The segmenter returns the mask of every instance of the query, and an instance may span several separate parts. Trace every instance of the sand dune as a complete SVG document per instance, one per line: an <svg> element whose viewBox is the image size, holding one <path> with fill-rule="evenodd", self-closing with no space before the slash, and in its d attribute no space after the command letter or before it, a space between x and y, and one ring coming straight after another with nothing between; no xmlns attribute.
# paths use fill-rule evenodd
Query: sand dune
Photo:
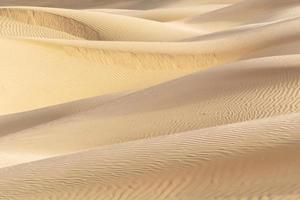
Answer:
<svg viewBox="0 0 300 200"><path fill-rule="evenodd" d="M58 105L48 107L39 109L32 111L22 112L8 115L0 116L1 120L0 119L1 129L1 136L9 133L14 132L25 129L55 120L78 113L83 112L89 110L106 103L119 98L126 95L125 93L118 94L112 95L107 95L76 101Z"/></svg>
<svg viewBox="0 0 300 200"><path fill-rule="evenodd" d="M3 59L0 77L3 82L3 88L7 91L13 91L18 90L23 99L22 101L15 97L16 93L2 93L0 105L2 114L24 111L94 96L124 91L140 89L188 74L204 68L215 66L247 58L293 54L300 54L297 42L300 38L298 29L293 28L299 25L300 20L294 19L244 30L237 30L230 32L223 32L191 38L188 42L149 43L145 42L108 41L104 42L75 40L55 40L51 38L39 39L22 36L1 40L1 49L3 58L13 57L18 59ZM19 65L30 59L28 67L20 69ZM22 79L23 84L18 84L15 80ZM44 85L48 85L46 90L51 92L45 92ZM15 49L13 53L5 49ZM40 75L32 77L33 73ZM40 79L46 74L47 78ZM25 71L17 74L16 71ZM55 79L56 83L51 82ZM217 45L221 43L225 45Z"/></svg>
<svg viewBox="0 0 300 200"><path fill-rule="evenodd" d="M90 51L86 49L39 44L39 43L15 40L2 39L0 48L2 53L1 57L3 61L0 69L1 83L2 91L0 106L1 110L1 114L30 110L47 106L110 93L134 90L145 87L195 71L202 67L199 63L203 63L207 66L217 63L212 55L209 61L201 61L201 57L193 59L194 56L180 56L172 61L174 56L161 56L158 54L137 56L130 52ZM183 67L185 61L193 63L190 67L186 68ZM25 67L19 67L28 62L31 63ZM128 60L127 64L122 67L122 62ZM175 64L168 66L168 61ZM148 62L148 66L143 67L143 64ZM118 60L113 59L115 56L119 56ZM21 79L21 82L15 81ZM15 93L16 89L19 93ZM18 98L22 95L22 99Z"/></svg>
<svg viewBox="0 0 300 200"><path fill-rule="evenodd" d="M166 0L162 1L128 0L80 0L76 1L18 0L5 0L0 3L0 200L35 200L58 199L62 200L135 199L195 200L200 199L240 200L245 199L295 200L300 199L300 36L300 2L296 0Z"/></svg>
<svg viewBox="0 0 300 200"><path fill-rule="evenodd" d="M300 153L299 144L300 140L299 133L299 114L292 114L286 116L223 126L150 139L142 140L99 148L87 151L11 167L0 169L0 188L3 193L3 199L59 199L63 197L67 199L139 199L143 198L150 199L225 199L247 199L250 195L251 198L282 199L297 199L299 192L299 163L298 154Z"/></svg>
<svg viewBox="0 0 300 200"><path fill-rule="evenodd" d="M169 24L164 24L159 22L131 17L121 16L115 14L100 12L81 11L60 9L27 8L17 8L4 8L0 9L0 16L7 17L28 24L38 26L42 26L53 29L58 31L67 33L74 36L90 40L107 40L144 41L169 41L183 39L197 34L196 30L194 32ZM139 29L142 24L146 28Z"/></svg>
<svg viewBox="0 0 300 200"><path fill-rule="evenodd" d="M190 17L197 15L206 13L228 6L228 4L207 4L193 5L189 5L183 4L185 5L179 5L172 7L163 8L159 8L147 10L143 10L121 9L90 9L90 11L99 12L104 12L117 14L121 15L130 16L147 19L162 22L167 22L174 21Z"/></svg>
<svg viewBox="0 0 300 200"><path fill-rule="evenodd" d="M300 99L298 90L300 73L299 68L300 61L298 55L274 57L245 61L227 66L220 67L184 77L121 97L93 108L93 109L70 116L66 115L59 119L52 118L52 122L33 127L37 114L40 118L39 112L32 111L30 116L25 115L27 121L31 122L13 132L11 127L14 122L13 118L23 118L22 114L9 117L10 121L0 119L3 128L0 132L4 136L0 138L0 148L2 152L8 152L15 151L24 156L35 153L47 156L62 154L100 146L180 132L268 117L300 111ZM48 122L49 115L44 114L46 119L42 122Z"/></svg>
<svg viewBox="0 0 300 200"><path fill-rule="evenodd" d="M221 9L191 18L186 20L187 23L198 24L198 26L205 27L212 29L219 30L232 28L232 27L241 25L257 23L268 22L276 20L280 20L290 18L298 17L300 9L300 2L297 0L288 0L284 1L280 0L272 0L274 1L267 0L263 0L259 1L255 0L246 0Z"/></svg>

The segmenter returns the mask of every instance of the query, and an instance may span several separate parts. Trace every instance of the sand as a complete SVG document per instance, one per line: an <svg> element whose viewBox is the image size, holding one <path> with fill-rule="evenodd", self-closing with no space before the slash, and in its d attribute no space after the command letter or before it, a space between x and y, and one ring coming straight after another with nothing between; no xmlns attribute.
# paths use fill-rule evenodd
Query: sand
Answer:
<svg viewBox="0 0 300 200"><path fill-rule="evenodd" d="M0 2L0 194L0 200L94 200L111 199L180 200L255 200L300 200L300 31L300 2L296 0L157 0L151 1L137 0L87 1L5 0Z"/></svg>

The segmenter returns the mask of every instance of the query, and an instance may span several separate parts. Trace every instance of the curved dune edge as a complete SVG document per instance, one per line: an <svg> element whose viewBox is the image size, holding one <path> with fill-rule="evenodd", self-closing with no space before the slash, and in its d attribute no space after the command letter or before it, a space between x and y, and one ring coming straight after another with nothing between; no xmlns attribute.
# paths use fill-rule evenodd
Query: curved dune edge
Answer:
<svg viewBox="0 0 300 200"><path fill-rule="evenodd" d="M119 52L95 50L97 51L81 48L71 48L58 46L44 45L13 40L0 40L1 46L2 56L6 58L2 61L1 74L1 79L6 92L1 94L1 103L0 101L1 114L26 111L85 98L119 92L126 91L132 91L160 83L195 71L204 66L211 65L216 61L212 55L210 60L201 60L205 55L197 57L192 55L182 56L172 60L176 55L165 56L158 54L142 54L138 56L130 52ZM31 64L20 69L20 65L28 62L29 59ZM193 65L189 68L184 68L183 64L189 62ZM122 61L126 61L128 59L127 65L121 65ZM23 101L16 97L16 95L22 95ZM170 67L168 60L175 64ZM22 80L22 84L18 84L17 79ZM121 59L115 60L115 56L119 56ZM14 49L14 51L6 51L6 49ZM18 90L19 94L11 92ZM146 66L142 64L149 62Z"/></svg>
<svg viewBox="0 0 300 200"><path fill-rule="evenodd" d="M14 37L18 38L21 37L40 38L44 38L44 39L48 38L59 39L78 40L82 39L64 32L57 30L52 29L44 26L42 26L31 24L23 23L19 21L15 20L11 18L1 16L0 19L0 28L1 26L0 32L0 36L3 37Z"/></svg>
<svg viewBox="0 0 300 200"><path fill-rule="evenodd" d="M104 12L117 14L122 15L129 16L151 20L162 22L170 22L175 21L197 15L200 13L204 14L221 8L224 7L228 6L228 4L210 4L206 5L202 5L198 6L196 5L184 6L186 7L181 6L162 8L158 8L147 10L143 10L121 9L89 9L89 11L100 12Z"/></svg>
<svg viewBox="0 0 300 200"><path fill-rule="evenodd" d="M127 95L127 93L119 93L117 94L105 95L76 101L48 107L26 112L0 116L0 125L2 128L0 136L1 137L7 134L19 131L25 129L29 127L33 127L37 126L41 124L48 123L54 120L73 115L77 113L84 112L90 110L99 106L107 103L113 100L121 97Z"/></svg>
<svg viewBox="0 0 300 200"><path fill-rule="evenodd" d="M186 24L189 23L199 27L205 27L211 30L224 30L229 29L233 27L248 24L252 24L278 20L284 18L292 18L299 17L299 7L300 3L296 0L288 0L284 1L278 0L271 1L267 0L263 0L259 1L255 0L248 0L246 1L242 1L231 5L202 15L194 16L184 20Z"/></svg>
<svg viewBox="0 0 300 200"><path fill-rule="evenodd" d="M102 12L79 11L75 10L46 8L30 7L0 7L0 16L9 18L26 24L45 27L60 31L81 38L89 40L99 40L143 41L156 41L158 42L178 40L198 35L198 31L191 29L183 28L171 24L167 24L149 20L132 17L121 16L114 14ZM144 26L144 29L139 29L139 26Z"/></svg>
<svg viewBox="0 0 300 200"><path fill-rule="evenodd" d="M300 0L96 0L2 0L0 4L0 200L103 200L267 200L300 200L300 45Z"/></svg>
<svg viewBox="0 0 300 200"><path fill-rule="evenodd" d="M6 17L11 19L31 25L39 26L43 26L49 28L59 31L67 33L76 37L92 40L101 40L101 37L97 31L87 25L76 20L59 15L53 14L48 12L44 12L36 10L25 9L9 8L0 8L0 16Z"/></svg>
<svg viewBox="0 0 300 200"><path fill-rule="evenodd" d="M104 198L116 199L140 198L147 194L147 199L212 199L224 196L228 198L245 198L250 195L254 198L296 198L300 194L299 185L300 176L298 155L300 151L299 122L299 114L291 114L274 118L235 124L183 133L173 135L109 146L84 152L6 168L0 169L0 191L3 198L24 199L38 199L57 198L62 195L74 199L81 199L83 195L85 199ZM26 184L29 180L31 184ZM288 166L289 170L285 170Z"/></svg>
<svg viewBox="0 0 300 200"><path fill-rule="evenodd" d="M17 90L28 100L22 102L10 101L17 98L5 94L2 98L1 114L30 110L90 97L129 90L141 89L191 73L204 68L215 66L236 61L240 59L300 53L297 43L299 39L299 31L292 28L299 25L299 18L276 23L244 31L239 31L223 35L221 34L201 37L191 42L156 43L138 42L92 42L56 40L19 38L1 40L3 52L3 57L13 57L14 59L4 61L1 73L1 79L6 82L5 88L12 91ZM28 72L44 74L45 70L39 66L44 65L45 60L52 72L48 72L49 79L44 79L42 84L49 84L54 77L61 84L56 94L44 93L43 89L32 85L31 81L41 81L33 78ZM18 88L13 83L6 85L12 79L6 80L15 70L19 70L20 63L27 62L29 57L32 61L23 74L18 73L25 80L30 81ZM87 78L77 77L67 80L60 74L69 74L73 76L78 73L85 73ZM12 54L5 49L13 47L17 48ZM67 87L69 91L67 97L63 95ZM74 67L75 71L69 67L65 67L67 63ZM79 84L85 90L74 87ZM90 65L89 70L84 66ZM225 45L219 45L220 41ZM29 95L23 93L29 91ZM88 83L84 80L89 79Z"/></svg>
<svg viewBox="0 0 300 200"><path fill-rule="evenodd" d="M12 153L13 157L29 154L47 157L107 145L163 135L210 127L276 116L300 111L299 93L297 89L299 85L299 55L282 56L249 60L200 72L162 84L147 89L134 92L100 105L95 105L92 109L59 118L53 117L50 122L47 117L52 115L50 111L45 110L44 117L39 119L40 123L35 119L41 116L39 111L32 111L30 115L26 114L19 114L0 118L0 123L3 128L0 132L0 148L1 152ZM11 159L10 164L18 164L20 160ZM25 124L17 122L26 116ZM20 125L12 128L14 122ZM6 158L2 156L2 163Z"/></svg>

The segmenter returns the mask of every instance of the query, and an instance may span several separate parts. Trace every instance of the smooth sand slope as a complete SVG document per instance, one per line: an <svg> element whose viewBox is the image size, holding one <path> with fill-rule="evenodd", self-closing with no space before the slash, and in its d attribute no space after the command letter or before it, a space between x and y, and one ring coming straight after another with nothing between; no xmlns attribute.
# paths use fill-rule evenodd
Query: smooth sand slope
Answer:
<svg viewBox="0 0 300 200"><path fill-rule="evenodd" d="M53 37L44 39L39 37L36 39L23 34L19 38L15 36L4 36L0 41L2 64L1 69L1 86L6 93L1 93L0 113L5 114L29 110L42 107L110 93L140 89L188 74L201 69L235 61L240 59L291 54L298 54L300 49L298 43L300 31L294 27L300 26L300 19L294 19L244 30L237 30L193 37L182 42L159 43L119 41L93 41L52 39ZM29 63L24 67L19 67L25 63ZM22 96L22 100L17 97Z"/></svg>
<svg viewBox="0 0 300 200"><path fill-rule="evenodd" d="M297 17L299 17L300 6L298 0L284 0L286 1L278 0L272 0L274 1L267 0L263 0L259 1L255 0L248 0L246 1L242 1L238 3L204 14L196 16L191 17L185 20L186 23L190 23L194 25L198 25L200 27L206 27L214 31L218 30L229 29L236 26L246 25L267 22L269 22Z"/></svg>
<svg viewBox="0 0 300 200"><path fill-rule="evenodd" d="M41 117L39 111L32 111L30 116L26 113L3 117L0 121L3 128L0 132L3 136L0 140L0 152L11 152L24 158L28 155L37 154L47 157L100 146L157 136L210 127L269 117L300 111L300 93L297 89L300 84L300 58L296 55L263 58L241 62L197 73L127 95L111 100L107 103L97 105L92 109L69 116L65 115L60 118ZM37 123L36 117L46 118ZM32 123L24 125L24 120ZM20 125L12 128L12 124Z"/></svg>
<svg viewBox="0 0 300 200"><path fill-rule="evenodd" d="M0 3L0 200L38 200L55 199L66 200L139 199L192 200L196 199L245 200L300 200L300 30L300 0L165 0L161 1L127 0L48 1L44 0L25 1L19 0L5 0Z"/></svg>
<svg viewBox="0 0 300 200"><path fill-rule="evenodd" d="M300 176L300 161L298 157L300 150L299 126L300 122L299 114L291 114L285 116L217 127L172 135L108 146L87 151L49 159L0 169L0 184L2 199L105 199L219 199L258 199L298 199L300 190L299 180Z"/></svg>

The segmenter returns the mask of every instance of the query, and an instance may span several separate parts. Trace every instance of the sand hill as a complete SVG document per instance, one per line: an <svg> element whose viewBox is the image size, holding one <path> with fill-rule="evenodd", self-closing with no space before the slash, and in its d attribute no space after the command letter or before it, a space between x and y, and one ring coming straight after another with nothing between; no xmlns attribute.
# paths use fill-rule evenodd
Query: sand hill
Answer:
<svg viewBox="0 0 300 200"><path fill-rule="evenodd" d="M0 200L131 200L135 199L150 200L255 200L300 200L300 8L300 0L148 0L68 0L64 1L30 0L2 0L0 4L0 171Z"/></svg>

